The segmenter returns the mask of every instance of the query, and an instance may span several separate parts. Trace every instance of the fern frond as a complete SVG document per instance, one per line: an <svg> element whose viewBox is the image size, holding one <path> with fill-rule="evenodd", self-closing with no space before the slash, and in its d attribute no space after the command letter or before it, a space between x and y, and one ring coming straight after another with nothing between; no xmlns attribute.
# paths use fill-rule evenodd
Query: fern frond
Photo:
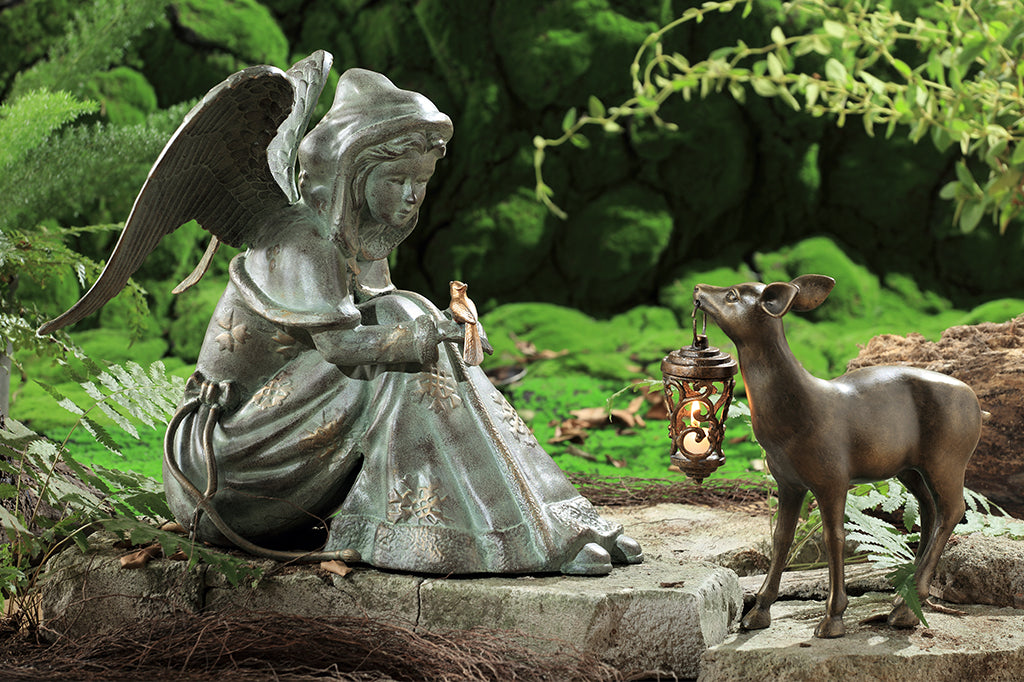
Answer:
<svg viewBox="0 0 1024 682"><path fill-rule="evenodd" d="M19 74L15 81L10 95L12 99L35 89L61 87L82 88L93 74L106 70L112 64L121 61L131 40L151 26L162 16L166 2L159 0L134 0L130 2L93 2L78 13L62 39L56 42L45 59Z"/></svg>
<svg viewBox="0 0 1024 682"><path fill-rule="evenodd" d="M917 591L915 582L916 570L914 562L910 562L896 566L894 570L886 576L888 581L892 584L896 592L926 628L928 626Z"/></svg>
<svg viewBox="0 0 1024 682"><path fill-rule="evenodd" d="M42 146L54 131L83 114L98 111L98 103L79 99L64 91L51 92L44 89L29 93L16 102L0 104L0 170L5 172L24 162L33 151Z"/></svg>

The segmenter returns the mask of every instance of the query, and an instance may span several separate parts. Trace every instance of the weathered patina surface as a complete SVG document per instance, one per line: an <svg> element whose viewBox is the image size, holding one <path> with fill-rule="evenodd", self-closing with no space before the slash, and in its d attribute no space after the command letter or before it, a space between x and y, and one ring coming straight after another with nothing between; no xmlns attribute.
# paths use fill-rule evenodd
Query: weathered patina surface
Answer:
<svg viewBox="0 0 1024 682"><path fill-rule="evenodd" d="M326 533L325 551L306 556L361 558L378 567L440 574L548 572L604 574L614 562L640 562L643 554L617 523L605 522L567 480L511 406L480 371L477 343L486 343L463 285L444 313L420 294L396 289L390 280L387 257L414 230L428 181L453 132L450 119L421 94L400 89L380 74L353 68L341 75L331 109L310 133L302 136L330 68L330 56L320 51L286 72L267 66L247 68L215 87L187 117L157 161L101 278L72 309L40 330L44 333L76 321L98 309L118 291L162 236L193 217L215 236L206 257L179 289L188 287L204 274L219 240L248 248L230 262L230 281L209 324L197 366L167 434L164 472L168 499L177 519L200 539L282 558L294 556L267 546L303 552L302 540ZM474 346L464 359L465 339Z"/></svg>

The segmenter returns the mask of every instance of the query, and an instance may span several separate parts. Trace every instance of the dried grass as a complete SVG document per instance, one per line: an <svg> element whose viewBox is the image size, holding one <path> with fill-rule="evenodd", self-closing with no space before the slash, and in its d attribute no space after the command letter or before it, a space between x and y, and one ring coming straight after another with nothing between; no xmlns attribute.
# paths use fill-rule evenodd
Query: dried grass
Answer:
<svg viewBox="0 0 1024 682"><path fill-rule="evenodd" d="M768 496L772 488L766 480L745 480L715 479L705 480L703 484L697 484L687 479L677 481L624 477L598 477L570 472L569 478L582 495L598 506L636 506L663 503L693 504L734 511L766 511Z"/></svg>
<svg viewBox="0 0 1024 682"><path fill-rule="evenodd" d="M230 614L183 615L146 623L133 623L117 631L58 642L50 646L14 642L11 634L0 648L4 680L215 680L222 682L241 680L374 680L572 682L638 679L646 675L627 675L568 644L544 640L521 633L476 630L442 633L420 632L397 624L365 618L312 618L274 613L249 612ZM549 650L556 645L555 653L542 653L529 646L531 641Z"/></svg>

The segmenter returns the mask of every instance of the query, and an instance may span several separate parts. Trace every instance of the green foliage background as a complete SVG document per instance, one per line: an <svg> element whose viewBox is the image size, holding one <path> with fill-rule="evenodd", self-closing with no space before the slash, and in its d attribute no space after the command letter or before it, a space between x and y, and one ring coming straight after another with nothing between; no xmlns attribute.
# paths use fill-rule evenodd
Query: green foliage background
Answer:
<svg viewBox="0 0 1024 682"><path fill-rule="evenodd" d="M656 374L664 351L688 343L692 284L781 279L812 271L835 275L839 283L829 302L810 317L789 321L790 339L800 359L817 375L835 375L873 334L920 332L933 338L952 324L1006 319L1024 310L1024 269L1019 267L1023 223L964 234L953 224L954 204L939 198L939 189L956 178L954 153L897 137L886 139L795 111L779 100L714 94L699 100L669 99L661 113L680 124L673 132L634 119L620 135L591 135L589 150L564 150L546 160L545 175L569 217L552 216L533 196L533 137L559 134L567 109L630 97L628 66L645 36L696 3L668 0L378 0L139 0L135 2L36 0L0 7L0 240L0 311L31 323L23 328L4 322L26 374L15 386L12 414L40 431L63 428L50 400L32 380L60 380L29 328L67 308L95 276L97 265L75 269L69 248L100 262L106 257L153 160L188 108L213 85L242 67L264 62L283 67L321 47L334 53L336 73L354 65L384 72L400 86L428 94L455 121L455 139L432 184L417 230L394 256L393 277L400 286L422 292L444 306L448 279L467 280L498 352L490 366L522 362L509 334L566 355L529 364L527 378L508 390L542 439L574 408L594 406L632 380ZM200 286L176 298L167 292L191 270L205 246L204 232L191 225L167 237L136 277L140 288L121 296L66 337L98 360L147 362L163 357L170 372L186 376L223 283L229 254L222 252ZM797 30L777 0L764 0L743 20L737 12L683 27L665 40L693 63L740 39L763 45L774 26ZM651 428L626 437L601 431L579 447L599 455L597 463L559 454L566 467L623 474L605 459L626 459L630 475L656 475L664 470L663 434ZM158 433L139 454L143 470L157 460ZM927 1L887 2L911 18ZM147 300L150 317L133 314L132 298ZM24 254L19 243L44 247Z"/></svg>

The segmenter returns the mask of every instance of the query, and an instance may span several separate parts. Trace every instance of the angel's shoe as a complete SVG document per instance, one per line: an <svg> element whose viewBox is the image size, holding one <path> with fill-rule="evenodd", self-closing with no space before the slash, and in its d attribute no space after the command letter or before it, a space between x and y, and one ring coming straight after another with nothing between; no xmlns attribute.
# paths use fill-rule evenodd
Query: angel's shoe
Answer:
<svg viewBox="0 0 1024 682"><path fill-rule="evenodd" d="M561 572L568 575L608 575L612 570L611 555L597 543L588 543L579 551L574 559L562 565Z"/></svg>
<svg viewBox="0 0 1024 682"><path fill-rule="evenodd" d="M635 539L625 535L619 535L615 541L615 545L611 550L611 559L615 563L637 564L643 562L644 558L641 547Z"/></svg>

